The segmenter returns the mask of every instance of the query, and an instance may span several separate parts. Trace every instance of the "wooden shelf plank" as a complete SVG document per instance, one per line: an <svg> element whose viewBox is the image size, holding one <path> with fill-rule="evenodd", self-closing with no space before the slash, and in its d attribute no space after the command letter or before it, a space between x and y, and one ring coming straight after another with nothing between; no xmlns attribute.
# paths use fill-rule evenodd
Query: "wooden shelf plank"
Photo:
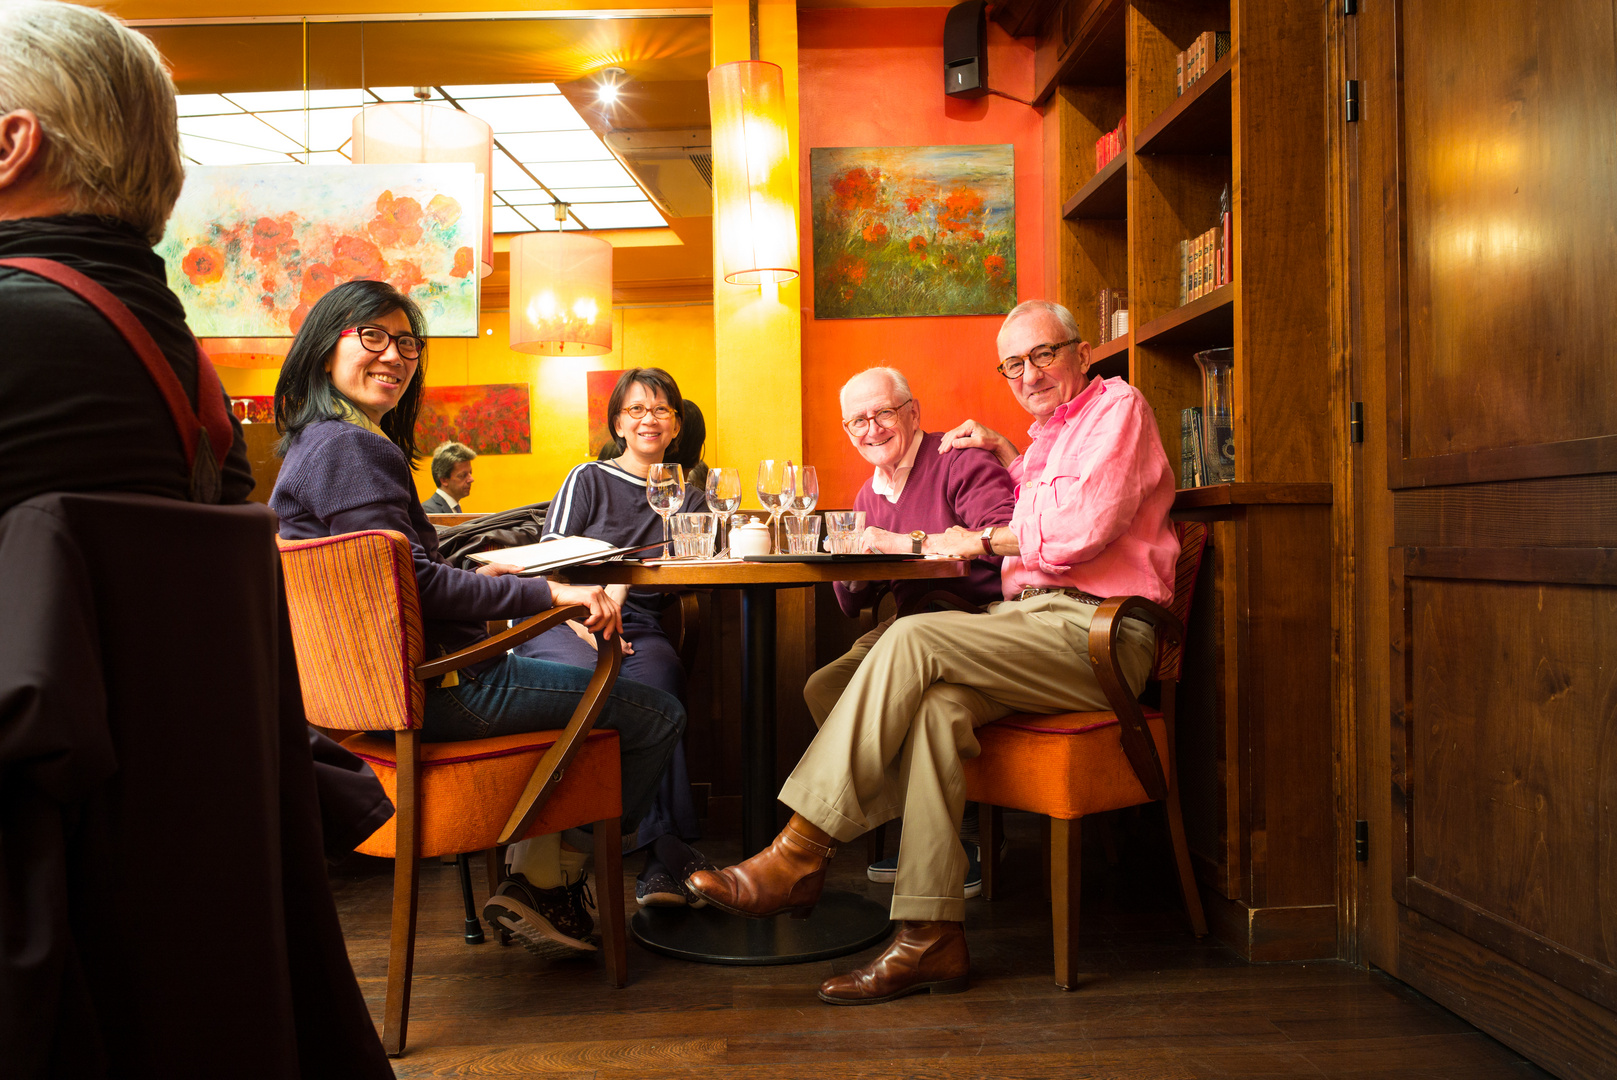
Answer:
<svg viewBox="0 0 1617 1080"><path fill-rule="evenodd" d="M1129 335L1125 335L1091 348L1091 365L1089 371L1091 376L1106 378L1117 376L1127 378L1130 341Z"/></svg>
<svg viewBox="0 0 1617 1080"><path fill-rule="evenodd" d="M1232 52L1222 59L1137 135L1133 147L1135 154L1231 154L1231 128Z"/></svg>
<svg viewBox="0 0 1617 1080"><path fill-rule="evenodd" d="M1330 483L1224 483L1177 490L1173 510L1184 510L1223 506L1288 504L1295 505L1330 505L1333 499L1333 489Z"/></svg>
<svg viewBox="0 0 1617 1080"><path fill-rule="evenodd" d="M1097 85L1123 85L1127 73L1125 39L1127 3L1122 0L1101 0L1091 4L1082 16L1083 21L1065 48L1059 46L1060 35L1044 35L1035 58L1035 84L1034 105L1041 107L1060 84Z"/></svg>
<svg viewBox="0 0 1617 1080"><path fill-rule="evenodd" d="M1234 290L1232 285L1224 285L1201 297L1143 325L1133 335L1135 342L1140 345L1201 344L1209 348L1227 346L1233 343Z"/></svg>
<svg viewBox="0 0 1617 1080"><path fill-rule="evenodd" d="M1109 162L1074 194L1062 207L1062 217L1067 220L1125 220L1127 215L1126 153L1120 153Z"/></svg>

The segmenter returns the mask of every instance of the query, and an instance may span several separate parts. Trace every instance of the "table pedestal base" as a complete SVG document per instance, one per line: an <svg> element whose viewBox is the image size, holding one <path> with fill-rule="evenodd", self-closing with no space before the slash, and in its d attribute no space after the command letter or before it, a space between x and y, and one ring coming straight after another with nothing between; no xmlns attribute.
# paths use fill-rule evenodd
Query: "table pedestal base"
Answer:
<svg viewBox="0 0 1617 1080"><path fill-rule="evenodd" d="M828 890L823 893L812 916L801 921L784 914L767 919L751 919L724 913L709 905L700 909L685 907L640 909L629 921L630 933L643 945L653 951L691 961L730 965L768 965L802 963L832 958L865 949L886 939L891 929L887 907L849 892Z"/></svg>

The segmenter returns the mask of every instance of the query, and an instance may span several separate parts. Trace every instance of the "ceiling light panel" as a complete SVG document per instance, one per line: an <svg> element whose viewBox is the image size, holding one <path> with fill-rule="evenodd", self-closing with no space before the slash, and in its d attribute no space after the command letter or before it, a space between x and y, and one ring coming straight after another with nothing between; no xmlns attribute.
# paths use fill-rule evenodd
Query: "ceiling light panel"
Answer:
<svg viewBox="0 0 1617 1080"><path fill-rule="evenodd" d="M579 187L613 187L634 185L634 181L616 160L589 162L535 163L528 165L541 182L551 189Z"/></svg>
<svg viewBox="0 0 1617 1080"><path fill-rule="evenodd" d="M303 149L301 141L292 139L251 114L240 113L232 115L182 118L179 122L179 129L182 135L193 136L286 154L297 153Z"/></svg>
<svg viewBox="0 0 1617 1080"><path fill-rule="evenodd" d="M189 95L176 95L176 102L179 116L210 115L225 113L234 113L242 111L219 94L191 94Z"/></svg>
<svg viewBox="0 0 1617 1080"><path fill-rule="evenodd" d="M633 203L597 203L571 204L571 212L587 229L623 229L667 226L667 222L650 202Z"/></svg>
<svg viewBox="0 0 1617 1080"><path fill-rule="evenodd" d="M559 95L559 90L554 83L521 83L519 84L491 84L446 86L442 89L455 99L542 95Z"/></svg>
<svg viewBox="0 0 1617 1080"><path fill-rule="evenodd" d="M492 211L492 219L493 231L497 233L519 233L535 231L535 226L518 211L507 206L495 205Z"/></svg>
<svg viewBox="0 0 1617 1080"><path fill-rule="evenodd" d="M305 95L303 90L227 93L225 97L241 109L250 112L301 109L305 107ZM337 89L333 90L309 90L307 104L311 108L354 106L364 103L364 96L359 89Z"/></svg>
<svg viewBox="0 0 1617 1080"><path fill-rule="evenodd" d="M405 102L417 100L414 87L369 87L367 92L384 102ZM442 95L434 88L428 87L428 100L443 101Z"/></svg>
<svg viewBox="0 0 1617 1080"><path fill-rule="evenodd" d="M305 115L308 119L309 148L316 151L341 149L352 137L352 121L359 108L310 109L307 114L302 111L270 112L257 114L262 120L295 141L301 146L305 136Z"/></svg>
<svg viewBox="0 0 1617 1080"><path fill-rule="evenodd" d="M547 96L531 96L479 99L456 99L467 112L488 122L496 134L512 132L545 132L575 130L588 130L588 125L566 99L559 95Z"/></svg>
<svg viewBox="0 0 1617 1080"><path fill-rule="evenodd" d="M554 193L559 200L571 203L584 203L647 202L646 194L638 186L619 186L615 187L555 188Z"/></svg>
<svg viewBox="0 0 1617 1080"><path fill-rule="evenodd" d="M496 149L492 159L493 183L496 193L539 190L539 184L525 172L508 154Z"/></svg>
<svg viewBox="0 0 1617 1080"><path fill-rule="evenodd" d="M515 158L532 168L535 162L612 161L611 155L602 142L591 130L554 132L532 132L498 135L498 141Z"/></svg>
<svg viewBox="0 0 1617 1080"><path fill-rule="evenodd" d="M278 154L258 148L182 134L181 139L181 149L185 157L198 165L219 166L269 164L284 165L293 163L293 159L285 154Z"/></svg>

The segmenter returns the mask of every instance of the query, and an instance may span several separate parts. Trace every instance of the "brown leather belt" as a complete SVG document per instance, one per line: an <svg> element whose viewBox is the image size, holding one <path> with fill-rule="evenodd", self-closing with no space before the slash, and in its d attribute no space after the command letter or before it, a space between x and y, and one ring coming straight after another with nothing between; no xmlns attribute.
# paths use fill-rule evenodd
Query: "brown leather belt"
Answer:
<svg viewBox="0 0 1617 1080"><path fill-rule="evenodd" d="M1064 587L1030 587L1022 589L1017 598L1023 600L1042 595L1059 593L1067 595L1084 603L1096 605L1104 603L1104 598L1094 596L1076 588Z"/></svg>

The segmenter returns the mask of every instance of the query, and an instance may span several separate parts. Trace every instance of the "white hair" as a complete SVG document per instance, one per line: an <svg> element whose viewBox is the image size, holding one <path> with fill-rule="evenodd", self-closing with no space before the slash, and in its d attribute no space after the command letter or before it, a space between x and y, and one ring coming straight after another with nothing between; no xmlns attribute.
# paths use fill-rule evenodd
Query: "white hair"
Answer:
<svg viewBox="0 0 1617 1080"><path fill-rule="evenodd" d="M875 366L861 371L846 382L839 392L839 404L845 407L847 396L850 388L857 382L871 375L877 375L886 379L889 383L896 399L910 399L913 397L907 378L897 369L885 366Z"/></svg>
<svg viewBox="0 0 1617 1080"><path fill-rule="evenodd" d="M1058 303L1041 299L1030 299L1015 306L1007 315L1002 323L1000 334L1014 321L1024 316L1039 312L1045 313L1055 318L1062 327L1066 336L1079 339L1082 335L1077 323L1070 310Z"/></svg>
<svg viewBox="0 0 1617 1080"><path fill-rule="evenodd" d="M44 182L71 199L72 211L117 218L137 227L154 246L159 241L184 181L173 84L153 43L102 11L54 0L3 0L0 4L0 114L24 109L34 113L45 136L39 166Z"/></svg>

